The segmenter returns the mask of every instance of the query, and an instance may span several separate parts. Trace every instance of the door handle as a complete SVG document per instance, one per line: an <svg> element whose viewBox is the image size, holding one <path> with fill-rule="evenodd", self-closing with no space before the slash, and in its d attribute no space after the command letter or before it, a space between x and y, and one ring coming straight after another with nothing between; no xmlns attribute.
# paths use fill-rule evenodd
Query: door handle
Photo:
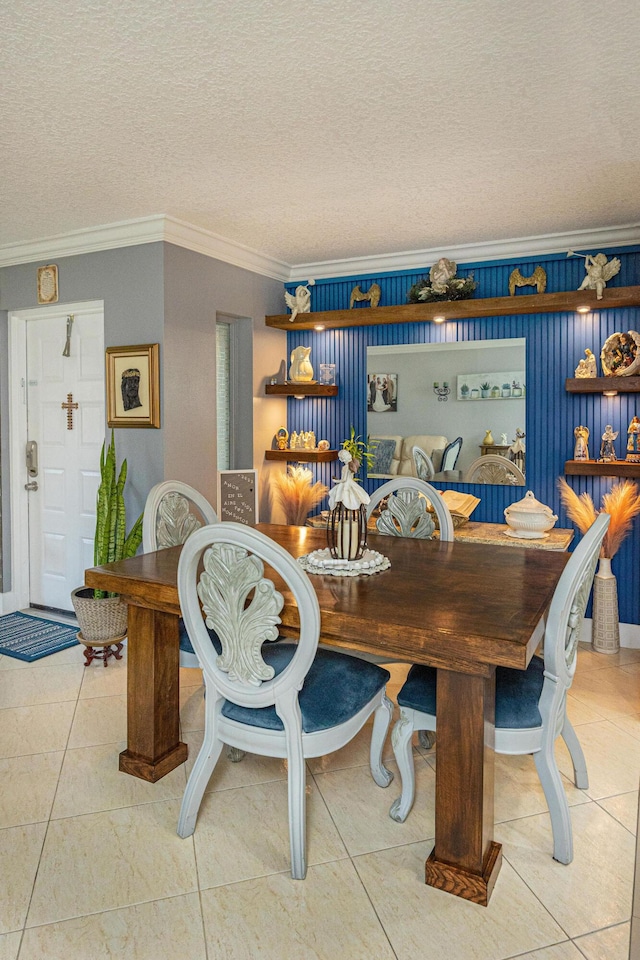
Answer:
<svg viewBox="0 0 640 960"><path fill-rule="evenodd" d="M24 485L25 490L30 491L37 491L38 489L38 482L34 480L29 482Z"/></svg>
<svg viewBox="0 0 640 960"><path fill-rule="evenodd" d="M38 447L36 441L28 441L26 445L26 461L27 471L30 478L35 478L38 474Z"/></svg>

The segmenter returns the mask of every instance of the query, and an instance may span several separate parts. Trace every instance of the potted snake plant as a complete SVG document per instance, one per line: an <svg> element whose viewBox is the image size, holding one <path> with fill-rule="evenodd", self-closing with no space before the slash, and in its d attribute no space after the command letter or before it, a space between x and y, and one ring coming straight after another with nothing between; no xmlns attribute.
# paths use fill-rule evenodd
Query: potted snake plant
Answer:
<svg viewBox="0 0 640 960"><path fill-rule="evenodd" d="M127 460L123 460L118 474L116 467L116 453L113 429L109 446L105 450L106 440L102 447L100 462L101 480L97 495L96 526L94 545L94 565L97 566L134 556L142 540L142 513L127 534L126 530L126 511L124 499L124 489L127 477ZM85 587L79 587L70 594L80 629L79 639L87 645L102 645L123 639L127 629L127 604L122 601L119 595Z"/></svg>

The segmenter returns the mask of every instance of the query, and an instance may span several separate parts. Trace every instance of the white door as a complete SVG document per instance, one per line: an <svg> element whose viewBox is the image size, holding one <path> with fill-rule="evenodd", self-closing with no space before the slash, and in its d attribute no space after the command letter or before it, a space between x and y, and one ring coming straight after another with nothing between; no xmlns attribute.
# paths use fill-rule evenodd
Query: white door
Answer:
<svg viewBox="0 0 640 960"><path fill-rule="evenodd" d="M37 444L37 474L29 473L25 456L25 482L31 486L28 495L30 600L32 604L71 610L70 591L83 584L85 569L93 565L96 496L99 483L100 450L104 437L104 323L102 306L92 306L69 313L63 309L48 308L39 316L31 314L26 322L27 362L27 448L32 441ZM69 316L72 316L68 355L64 356ZM65 407L71 394L70 403L78 406Z"/></svg>

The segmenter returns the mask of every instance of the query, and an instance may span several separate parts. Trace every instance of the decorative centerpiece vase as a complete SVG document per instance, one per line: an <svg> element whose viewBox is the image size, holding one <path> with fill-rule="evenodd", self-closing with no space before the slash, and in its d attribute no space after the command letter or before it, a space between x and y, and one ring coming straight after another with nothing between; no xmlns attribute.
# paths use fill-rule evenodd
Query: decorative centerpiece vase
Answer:
<svg viewBox="0 0 640 960"><path fill-rule="evenodd" d="M367 529L366 505L370 500L369 496L357 482L352 467L353 457L348 450L342 449L337 456L343 465L341 477L331 491L329 497L329 505L331 510L327 527L327 541L331 555L334 559L357 560L361 558L366 547Z"/></svg>
<svg viewBox="0 0 640 960"><path fill-rule="evenodd" d="M599 566L594 578L593 593L592 632L592 646L597 652L605 654L616 654L620 648L617 585L616 577L611 571L611 557L600 557Z"/></svg>

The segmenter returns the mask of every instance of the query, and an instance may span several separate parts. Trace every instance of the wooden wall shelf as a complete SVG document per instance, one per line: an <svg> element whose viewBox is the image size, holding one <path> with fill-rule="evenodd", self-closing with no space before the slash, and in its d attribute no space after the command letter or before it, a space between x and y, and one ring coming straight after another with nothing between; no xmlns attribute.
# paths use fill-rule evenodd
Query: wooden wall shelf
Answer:
<svg viewBox="0 0 640 960"><path fill-rule="evenodd" d="M297 449L276 450L272 449L265 451L265 459L270 460L294 462L329 462L338 459L338 450L323 450L325 451Z"/></svg>
<svg viewBox="0 0 640 960"><path fill-rule="evenodd" d="M618 393L631 393L640 392L640 377L631 376L627 377L623 376L611 377L579 378L568 378L565 382L566 391L572 393L602 393L606 391L614 390Z"/></svg>
<svg viewBox="0 0 640 960"><path fill-rule="evenodd" d="M635 306L640 306L640 286L605 288L602 300L597 300L595 291L572 291L491 298L475 298L464 300L377 307L369 307L299 314L292 324L290 314L265 316L266 326L287 330L301 329L310 330L321 324L325 329L409 322L429 322L439 315L447 320L557 312L575 312L579 306L588 306L591 310Z"/></svg>
<svg viewBox="0 0 640 960"><path fill-rule="evenodd" d="M624 460L620 460L607 463L600 463L596 461L580 461L570 460L565 463L565 469L564 471L566 475L585 475L608 476L626 478L640 478L640 463L628 462Z"/></svg>
<svg viewBox="0 0 640 960"><path fill-rule="evenodd" d="M284 384L267 384L265 388L266 395L277 396L294 396L298 395L320 397L333 397L338 395L338 386L316 383L286 383Z"/></svg>

